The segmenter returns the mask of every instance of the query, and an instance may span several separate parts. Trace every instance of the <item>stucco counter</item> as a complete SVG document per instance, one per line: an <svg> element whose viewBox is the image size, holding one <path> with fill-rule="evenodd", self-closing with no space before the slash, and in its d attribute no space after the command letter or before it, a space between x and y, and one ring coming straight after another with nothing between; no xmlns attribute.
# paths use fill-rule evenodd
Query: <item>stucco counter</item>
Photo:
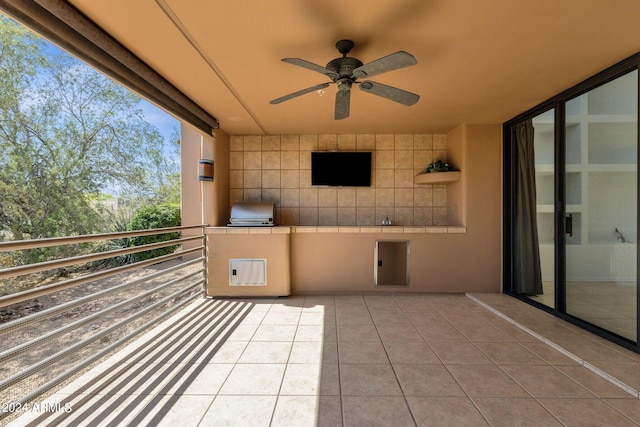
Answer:
<svg viewBox="0 0 640 427"><path fill-rule="evenodd" d="M453 234L466 233L466 227L462 226L395 226L390 226L286 226L264 227L208 227L204 230L206 234L281 234L304 233L377 233L400 234Z"/></svg>
<svg viewBox="0 0 640 427"><path fill-rule="evenodd" d="M430 226L426 227L412 226L316 226L292 227L291 239L292 247L291 261L292 287L294 293L303 294L324 293L425 292L461 292L466 281L459 264L466 262L464 252L457 249L463 246L467 232L466 227ZM409 247L408 272L409 281L407 286L375 286L376 261L376 242L407 242Z"/></svg>
<svg viewBox="0 0 640 427"><path fill-rule="evenodd" d="M270 257L269 264L270 284L274 281L290 281L291 294L378 292L465 292L472 288L476 292L495 291L495 282L492 289L487 289L487 284L478 282L474 287L474 275L484 267L479 263L477 253L466 244L469 240L467 227L461 226L279 226L275 227L210 227L206 229L209 260L218 262L210 264L210 268L224 268L224 274L218 278L216 286L221 286L228 277L228 267L221 262L224 258L232 257L245 258L258 257L256 250L264 251ZM375 242L409 242L409 286L375 286Z"/></svg>
<svg viewBox="0 0 640 427"><path fill-rule="evenodd" d="M296 233L373 233L378 234L382 233L391 234L443 234L466 233L466 227L462 226L396 226L393 225L389 226L300 226L292 227L292 232Z"/></svg>
<svg viewBox="0 0 640 427"><path fill-rule="evenodd" d="M207 250L207 295L212 296L249 296L253 297L268 296L285 296L291 294L291 243L289 227L206 227L205 231Z"/></svg>

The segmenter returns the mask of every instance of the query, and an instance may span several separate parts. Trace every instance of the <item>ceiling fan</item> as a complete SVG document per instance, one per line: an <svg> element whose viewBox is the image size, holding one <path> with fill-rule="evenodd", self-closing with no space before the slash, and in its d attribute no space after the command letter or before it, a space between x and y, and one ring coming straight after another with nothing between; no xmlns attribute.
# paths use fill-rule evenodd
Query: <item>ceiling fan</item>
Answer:
<svg viewBox="0 0 640 427"><path fill-rule="evenodd" d="M270 101L270 104L277 104L310 92L322 90L332 84L336 84L338 88L335 105L335 119L340 120L348 117L350 112L350 93L353 85L358 84L361 90L408 106L415 104L419 99L419 95L369 80L359 81L358 80L417 64L416 59L409 53L402 51L397 52L365 64L353 57L346 57L355 44L350 40L339 40L336 44L337 49L343 56L332 60L324 67L299 58L285 58L281 61L312 70L325 75L330 78L331 82L323 83L292 93Z"/></svg>

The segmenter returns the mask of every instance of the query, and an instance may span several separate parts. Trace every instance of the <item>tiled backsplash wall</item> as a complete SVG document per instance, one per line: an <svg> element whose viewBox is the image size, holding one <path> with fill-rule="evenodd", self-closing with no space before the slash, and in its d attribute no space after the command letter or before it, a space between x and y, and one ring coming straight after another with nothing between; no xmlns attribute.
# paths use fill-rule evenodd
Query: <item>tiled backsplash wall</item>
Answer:
<svg viewBox="0 0 640 427"><path fill-rule="evenodd" d="M414 185L413 177L419 173L424 172L428 164L437 159L446 160L446 136L426 134L307 134L303 135L256 135L230 136L230 203L270 201L275 202L278 222L283 225L379 225L387 217L392 220L394 225L446 225L447 215L447 194L445 185ZM312 187L311 182L311 151L373 151L372 187Z"/></svg>

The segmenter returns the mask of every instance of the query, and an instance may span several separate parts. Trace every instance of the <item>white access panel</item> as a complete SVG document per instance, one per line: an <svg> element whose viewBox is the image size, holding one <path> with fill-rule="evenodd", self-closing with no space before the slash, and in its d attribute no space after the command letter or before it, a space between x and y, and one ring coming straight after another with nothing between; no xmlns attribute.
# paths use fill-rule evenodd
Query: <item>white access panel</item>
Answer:
<svg viewBox="0 0 640 427"><path fill-rule="evenodd" d="M229 259L229 286L267 286L267 259Z"/></svg>

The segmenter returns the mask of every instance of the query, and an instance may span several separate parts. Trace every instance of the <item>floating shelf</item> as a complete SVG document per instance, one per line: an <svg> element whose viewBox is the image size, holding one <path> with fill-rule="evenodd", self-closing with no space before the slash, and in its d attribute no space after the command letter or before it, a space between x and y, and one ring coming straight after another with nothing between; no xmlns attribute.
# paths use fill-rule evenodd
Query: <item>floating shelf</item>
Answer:
<svg viewBox="0 0 640 427"><path fill-rule="evenodd" d="M420 174L414 177L414 184L438 184L456 182L460 180L461 171L448 171L446 172L435 172Z"/></svg>

